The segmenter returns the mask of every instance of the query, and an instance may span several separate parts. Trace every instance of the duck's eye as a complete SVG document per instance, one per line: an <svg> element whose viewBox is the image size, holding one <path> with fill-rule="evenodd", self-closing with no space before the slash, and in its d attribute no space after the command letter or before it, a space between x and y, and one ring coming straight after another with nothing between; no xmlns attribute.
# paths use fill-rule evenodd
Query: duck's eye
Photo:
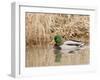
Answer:
<svg viewBox="0 0 100 80"><path fill-rule="evenodd" d="M64 36L61 37L64 38Z"/></svg>

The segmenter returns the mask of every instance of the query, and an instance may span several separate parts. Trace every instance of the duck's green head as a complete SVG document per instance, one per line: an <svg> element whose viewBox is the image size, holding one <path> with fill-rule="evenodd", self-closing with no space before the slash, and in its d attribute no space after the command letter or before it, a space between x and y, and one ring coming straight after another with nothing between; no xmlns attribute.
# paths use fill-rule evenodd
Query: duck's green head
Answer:
<svg viewBox="0 0 100 80"><path fill-rule="evenodd" d="M56 35L54 38L55 43L59 46L60 45L62 44L62 37L60 35Z"/></svg>

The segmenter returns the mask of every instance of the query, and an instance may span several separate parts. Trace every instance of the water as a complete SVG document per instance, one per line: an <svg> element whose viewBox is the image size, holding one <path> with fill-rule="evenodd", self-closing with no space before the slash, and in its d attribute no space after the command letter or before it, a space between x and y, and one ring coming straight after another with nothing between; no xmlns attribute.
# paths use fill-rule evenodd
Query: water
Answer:
<svg viewBox="0 0 100 80"><path fill-rule="evenodd" d="M40 46L36 45L32 47L27 47L26 50L26 58L25 56L26 60L25 58L26 62L25 60L26 67L33 67L48 66L52 66L67 65L74 65L85 64L89 64L89 55L90 57L89 50L89 46L84 46L82 49L69 53L66 51L64 54L63 52L59 50L56 50L52 47L54 46Z"/></svg>

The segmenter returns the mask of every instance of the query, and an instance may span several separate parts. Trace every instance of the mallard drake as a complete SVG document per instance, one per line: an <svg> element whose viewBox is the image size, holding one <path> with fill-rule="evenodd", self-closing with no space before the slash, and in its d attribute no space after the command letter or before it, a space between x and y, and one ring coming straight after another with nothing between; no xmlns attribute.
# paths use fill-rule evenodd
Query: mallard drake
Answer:
<svg viewBox="0 0 100 80"><path fill-rule="evenodd" d="M67 52L71 53L75 51L80 49L80 48L84 46L84 43L80 42L82 41L73 40L69 40L62 43L62 37L58 35L54 37L55 43L54 48L61 51L61 52L65 52L63 53Z"/></svg>

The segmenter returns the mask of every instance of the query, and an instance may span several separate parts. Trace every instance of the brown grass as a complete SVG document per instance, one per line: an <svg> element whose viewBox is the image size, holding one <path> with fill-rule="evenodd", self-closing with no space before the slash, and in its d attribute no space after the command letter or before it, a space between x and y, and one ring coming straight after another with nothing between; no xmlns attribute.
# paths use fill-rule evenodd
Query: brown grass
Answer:
<svg viewBox="0 0 100 80"><path fill-rule="evenodd" d="M31 46L37 44L37 45L46 44L54 44L54 43L53 39L56 34L58 34L62 36L64 41L67 40L71 39L78 40L79 40L87 44L88 42L89 44L89 17L88 15L84 15L70 14L54 14L38 13L28 13L30 12L26 13L26 42L28 46Z"/></svg>

